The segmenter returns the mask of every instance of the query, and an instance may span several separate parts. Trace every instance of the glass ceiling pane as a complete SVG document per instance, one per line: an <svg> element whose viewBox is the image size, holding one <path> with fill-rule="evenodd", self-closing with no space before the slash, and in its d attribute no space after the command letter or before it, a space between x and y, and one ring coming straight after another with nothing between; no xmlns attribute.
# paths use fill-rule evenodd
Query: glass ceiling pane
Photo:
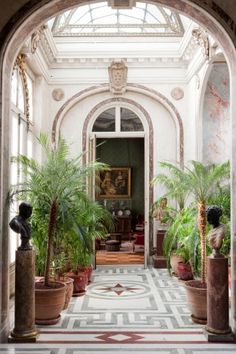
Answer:
<svg viewBox="0 0 236 354"><path fill-rule="evenodd" d="M80 6L61 14L54 18L54 24L50 19L49 28L52 28L52 32L54 36L84 36L93 34L94 35L115 35L126 34L135 35L135 33L140 34L140 32L156 35L160 35L167 34L171 36L182 36L184 31L180 16L172 10L151 4L137 2L135 7L131 9L114 9L108 6L106 2L103 2L95 4Z"/></svg>

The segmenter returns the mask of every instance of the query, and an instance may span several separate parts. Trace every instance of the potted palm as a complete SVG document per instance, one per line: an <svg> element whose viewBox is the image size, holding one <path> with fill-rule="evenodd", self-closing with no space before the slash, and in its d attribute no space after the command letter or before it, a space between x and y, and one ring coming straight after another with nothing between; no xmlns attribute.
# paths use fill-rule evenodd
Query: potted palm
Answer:
<svg viewBox="0 0 236 354"><path fill-rule="evenodd" d="M191 280L185 283L189 305L192 313L192 318L195 322L202 323L206 323L206 261L207 255L206 251L207 247L206 238L206 205L214 195L218 193L222 185L226 184L226 183L229 178L229 162L217 165L212 164L207 166L197 161L191 161L191 166L182 169L168 163L161 163L162 167L168 168L169 172L168 176L163 175L157 176L156 181L164 184L167 189L166 197L168 195L179 201L179 195L181 195L182 201L185 200L186 196L193 196L196 210L197 210L197 221L200 240L200 270L201 276L199 280ZM184 193L182 198L181 189Z"/></svg>
<svg viewBox="0 0 236 354"><path fill-rule="evenodd" d="M78 225L84 235L84 238L78 238L74 230L70 231L65 240L65 247L67 263L67 274L74 279L74 296L79 296L85 294L85 284L91 281L92 266L91 265L91 259L93 255L93 245L97 237L102 238L106 238L107 236L108 230L112 230L114 227L113 219L111 213L105 209L95 201L93 201L88 198L84 198L80 209L81 211L78 217ZM85 246L83 241L84 239L89 240L89 243Z"/></svg>
<svg viewBox="0 0 236 354"><path fill-rule="evenodd" d="M44 156L43 163L39 164L36 160L23 155L20 155L12 158L13 162L16 161L20 164L24 178L24 182L16 186L13 186L13 194L21 198L27 198L31 203L34 209L33 218L34 220L34 213L36 218L42 217L43 221L38 223L39 229L37 227L37 223L33 221L34 228L32 233L34 236L34 230L37 229L36 235L40 236L41 240L45 246L43 253L46 257L44 264L44 281L36 283L36 319L37 323L46 324L56 323L60 317L60 312L64 306L65 290L65 285L57 282L50 281L50 270L56 236L61 235L71 230L79 237L87 248L90 243L86 237L78 223L78 216L80 212L80 201L86 198L86 186L87 177L92 174L97 170L107 168L104 164L96 162L89 164L82 164L82 155L74 158L70 158L69 153L69 147L64 139L60 136L56 146L51 144L47 135L42 132L37 139L41 146ZM53 294L60 294L60 300L56 300ZM44 311L44 301L46 306Z"/></svg>
<svg viewBox="0 0 236 354"><path fill-rule="evenodd" d="M168 269L171 267L172 271L182 280L193 279L193 274L192 270L196 269L197 263L197 250L199 242L198 242L196 222L196 210L191 206L181 210L176 213L173 221L166 233L163 245L164 253L167 259Z"/></svg>
<svg viewBox="0 0 236 354"><path fill-rule="evenodd" d="M207 253L206 252L207 247L206 236L206 205L211 196L216 193L222 183L225 183L229 177L229 162L217 165L214 164L206 166L199 162L195 161L191 161L191 168L186 168L186 173L183 182L188 188L197 204L197 215L198 227L200 238L201 262L201 278L198 280L191 280L185 283L185 285L187 292L187 296L193 320L198 323L205 323L207 318L206 293L207 289L206 282Z"/></svg>

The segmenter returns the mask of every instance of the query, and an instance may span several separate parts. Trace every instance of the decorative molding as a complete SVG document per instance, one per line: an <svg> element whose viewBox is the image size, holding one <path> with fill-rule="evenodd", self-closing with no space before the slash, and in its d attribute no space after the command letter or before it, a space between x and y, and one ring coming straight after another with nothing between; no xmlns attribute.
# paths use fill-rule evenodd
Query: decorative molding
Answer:
<svg viewBox="0 0 236 354"><path fill-rule="evenodd" d="M196 44L200 46L202 51L202 53L205 59L208 60L209 60L210 52L210 47L209 38L206 32L203 30L199 28L192 30L192 36L196 42Z"/></svg>
<svg viewBox="0 0 236 354"><path fill-rule="evenodd" d="M15 67L17 66L19 69L19 73L22 79L23 86L24 92L25 109L25 113L24 111L26 117L27 129L29 129L30 121L30 112L29 95L29 91L26 73L26 55L24 54L19 54L16 59L14 66Z"/></svg>
<svg viewBox="0 0 236 354"><path fill-rule="evenodd" d="M108 1L108 6L112 7L114 9L130 9L134 7L135 5L136 7L136 0L108 0L107 3Z"/></svg>
<svg viewBox="0 0 236 354"><path fill-rule="evenodd" d="M180 87L176 87L171 90L171 95L173 99L178 100L182 99L184 97L184 93L183 89L180 88Z"/></svg>
<svg viewBox="0 0 236 354"><path fill-rule="evenodd" d="M52 92L52 96L55 101L59 101L63 100L64 96L65 96L64 92L61 88L57 88L56 90L55 88Z"/></svg>
<svg viewBox="0 0 236 354"><path fill-rule="evenodd" d="M128 68L123 60L114 60L108 68L109 75L110 91L115 94L121 94L125 93L127 84L127 78Z"/></svg>
<svg viewBox="0 0 236 354"><path fill-rule="evenodd" d="M43 25L37 29L31 36L31 52L33 55L36 51L38 47L38 45L42 38L42 35L44 31L47 27L46 25Z"/></svg>
<svg viewBox="0 0 236 354"><path fill-rule="evenodd" d="M157 101L161 103L168 111L173 119L175 123L178 128L178 154L179 162L182 167L184 166L184 132L183 123L180 115L178 111L172 102L166 97L159 92L155 90L139 84L127 83L127 91L136 92L142 93L142 94L152 98ZM99 93L106 92L109 90L108 84L100 84L102 85L92 86L80 91L76 94L68 99L61 107L58 111L54 119L52 127L52 142L55 143L57 134L58 134L61 121L70 108L75 104L86 98Z"/></svg>

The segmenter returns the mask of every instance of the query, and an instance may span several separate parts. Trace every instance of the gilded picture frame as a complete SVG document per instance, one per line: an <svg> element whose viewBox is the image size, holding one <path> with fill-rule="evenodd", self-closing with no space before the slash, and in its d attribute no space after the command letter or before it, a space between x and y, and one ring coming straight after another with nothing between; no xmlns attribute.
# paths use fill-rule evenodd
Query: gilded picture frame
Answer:
<svg viewBox="0 0 236 354"><path fill-rule="evenodd" d="M131 167L112 167L108 170L100 172L98 198L103 199L123 199L131 197Z"/></svg>

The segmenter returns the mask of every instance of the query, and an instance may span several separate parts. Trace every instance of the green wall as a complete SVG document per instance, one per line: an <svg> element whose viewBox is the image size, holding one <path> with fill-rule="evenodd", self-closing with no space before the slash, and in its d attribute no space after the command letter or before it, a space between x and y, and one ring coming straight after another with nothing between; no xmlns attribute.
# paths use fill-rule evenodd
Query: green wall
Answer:
<svg viewBox="0 0 236 354"><path fill-rule="evenodd" d="M97 159L100 161L108 164L112 167L131 167L131 198L123 201L119 200L117 203L121 208L126 206L131 208L133 214L144 214L144 138L110 138L108 139L97 139L97 145L103 142L103 145L97 146L96 153ZM107 201L108 207L112 201Z"/></svg>

